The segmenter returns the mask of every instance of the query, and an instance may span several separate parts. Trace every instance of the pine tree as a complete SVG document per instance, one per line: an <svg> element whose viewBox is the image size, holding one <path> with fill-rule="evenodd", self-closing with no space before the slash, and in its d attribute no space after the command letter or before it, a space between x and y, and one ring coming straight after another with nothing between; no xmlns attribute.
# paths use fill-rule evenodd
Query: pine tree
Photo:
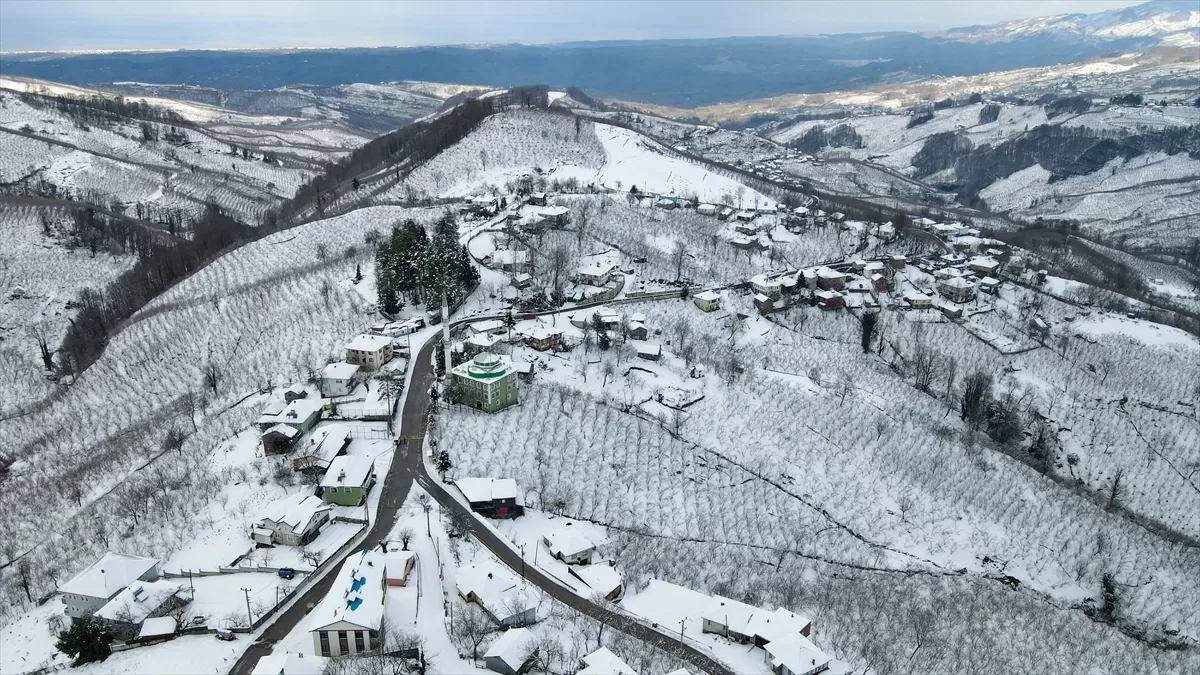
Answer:
<svg viewBox="0 0 1200 675"><path fill-rule="evenodd" d="M106 622L91 615L73 620L69 628L59 635L56 648L74 659L72 666L78 666L92 662L105 660L111 653L110 644L112 637Z"/></svg>

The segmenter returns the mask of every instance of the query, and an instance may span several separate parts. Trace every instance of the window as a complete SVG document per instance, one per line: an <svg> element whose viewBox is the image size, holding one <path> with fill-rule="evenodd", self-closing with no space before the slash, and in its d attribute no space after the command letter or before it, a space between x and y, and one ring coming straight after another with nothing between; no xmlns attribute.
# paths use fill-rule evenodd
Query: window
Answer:
<svg viewBox="0 0 1200 675"><path fill-rule="evenodd" d="M355 646L356 652L362 652L366 651L364 640L364 631L355 631Z"/></svg>
<svg viewBox="0 0 1200 675"><path fill-rule="evenodd" d="M349 652L348 641L348 635L347 631L338 631L339 651L340 654L346 654Z"/></svg>
<svg viewBox="0 0 1200 675"><path fill-rule="evenodd" d="M327 631L321 631L319 634L321 655L325 657L331 656L330 648L329 635Z"/></svg>

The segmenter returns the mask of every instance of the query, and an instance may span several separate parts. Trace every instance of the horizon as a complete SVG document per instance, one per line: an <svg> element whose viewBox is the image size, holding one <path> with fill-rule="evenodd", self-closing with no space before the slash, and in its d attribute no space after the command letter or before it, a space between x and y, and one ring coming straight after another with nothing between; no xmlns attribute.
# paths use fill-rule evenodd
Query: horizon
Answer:
<svg viewBox="0 0 1200 675"><path fill-rule="evenodd" d="M254 3L192 0L152 5L132 1L39 3L28 0L0 0L0 54L59 53L63 54L200 51L247 52L442 47L549 46L572 43L760 38L795 38L867 33L929 32L1075 13L1095 13L1145 4L1140 0L1011 0L1004 2L975 2L960 0L812 0L783 3L759 1L727 4L673 0L639 3L584 0L557 3L535 1L431 3L424 0L398 3L357 0L337 4L312 0L282 0ZM266 30L276 35L270 44L261 44L264 20L271 23ZM693 19L685 24L675 20L682 15Z"/></svg>

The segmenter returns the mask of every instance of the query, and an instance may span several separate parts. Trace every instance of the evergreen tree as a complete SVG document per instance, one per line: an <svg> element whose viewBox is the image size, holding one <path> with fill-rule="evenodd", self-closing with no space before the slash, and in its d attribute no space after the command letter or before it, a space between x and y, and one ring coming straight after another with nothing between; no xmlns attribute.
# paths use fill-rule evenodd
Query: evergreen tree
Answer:
<svg viewBox="0 0 1200 675"><path fill-rule="evenodd" d="M105 660L111 653L110 644L112 637L106 622L91 615L73 620L69 628L59 635L56 648L74 659L72 666L78 666L92 662Z"/></svg>

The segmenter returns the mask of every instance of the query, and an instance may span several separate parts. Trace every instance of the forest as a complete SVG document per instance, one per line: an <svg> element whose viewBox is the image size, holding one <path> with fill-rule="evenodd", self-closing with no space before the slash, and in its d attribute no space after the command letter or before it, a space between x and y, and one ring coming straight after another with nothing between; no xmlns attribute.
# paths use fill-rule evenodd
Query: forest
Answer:
<svg viewBox="0 0 1200 675"><path fill-rule="evenodd" d="M453 215L447 212L434 224L432 237L425 228L411 219L395 226L387 240L380 243L375 260L376 285L380 309L389 314L394 314L404 307L406 302L414 304L437 302L444 291L451 305L456 304L478 284L481 275L473 264L466 247L459 243L457 223Z"/></svg>

